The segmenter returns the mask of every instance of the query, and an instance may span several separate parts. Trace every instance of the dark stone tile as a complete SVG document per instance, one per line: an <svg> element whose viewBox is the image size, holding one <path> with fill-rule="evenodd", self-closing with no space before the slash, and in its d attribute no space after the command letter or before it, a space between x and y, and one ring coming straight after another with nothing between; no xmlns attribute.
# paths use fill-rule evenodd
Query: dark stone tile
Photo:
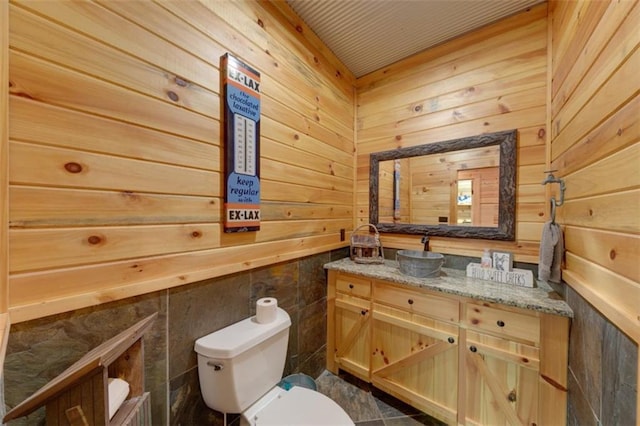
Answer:
<svg viewBox="0 0 640 426"><path fill-rule="evenodd" d="M250 308L251 315L255 315L255 305L258 299L265 297L275 297L278 301L278 306L286 310L298 306L299 291L298 287L299 273L298 262L293 262L283 263L254 270L250 272L251 280L251 287Z"/></svg>
<svg viewBox="0 0 640 426"><path fill-rule="evenodd" d="M298 331L299 327L299 310L296 305L286 309L286 310L290 316L292 323L289 332L289 337L287 359L285 366L284 375L291 374L298 371L299 365L299 335Z"/></svg>
<svg viewBox="0 0 640 426"><path fill-rule="evenodd" d="M589 405L596 415L600 417L602 382L602 342L605 323L605 319L577 293L569 288L567 295L567 301L573 310L574 316L572 321L569 345L569 365Z"/></svg>
<svg viewBox="0 0 640 426"><path fill-rule="evenodd" d="M480 263L480 259L476 257L472 257L466 256L445 254L445 261L442 267L449 268L459 270L466 270L467 265L470 263Z"/></svg>
<svg viewBox="0 0 640 426"><path fill-rule="evenodd" d="M383 246L383 255L384 259L389 260L396 260L396 254L398 250L399 249L395 249L385 248ZM349 257L349 252L347 252L347 256L344 257ZM340 259L336 259L334 260L338 260Z"/></svg>
<svg viewBox="0 0 640 426"><path fill-rule="evenodd" d="M150 393L150 401L152 413L151 414L152 425L167 425L169 421L167 417L167 406L168 404L167 397L169 389L168 388L169 382L164 381L152 389L148 387L144 389Z"/></svg>
<svg viewBox="0 0 640 426"><path fill-rule="evenodd" d="M346 257L349 257L350 253L350 247L343 247L345 248L338 249L331 251L330 256L330 261L333 261L342 259Z"/></svg>
<svg viewBox="0 0 640 426"><path fill-rule="evenodd" d="M339 370L338 377L347 384L353 386L357 387L367 392L372 393L377 390L371 383L365 381L342 370Z"/></svg>
<svg viewBox="0 0 640 426"><path fill-rule="evenodd" d="M568 376L567 414L567 426L596 426L599 424L596 416L589 404L583 392L570 369Z"/></svg>
<svg viewBox="0 0 640 426"><path fill-rule="evenodd" d="M224 425L224 415L207 407L203 400L199 385L198 372L197 368L193 368L171 380L170 385L169 401L170 405L170 425L211 425L220 426Z"/></svg>
<svg viewBox="0 0 640 426"><path fill-rule="evenodd" d="M416 426L420 425L439 426L446 426L446 424L436 419L425 414L418 414L420 415L407 416L391 418L385 418L384 421L385 426Z"/></svg>
<svg viewBox="0 0 640 426"><path fill-rule="evenodd" d="M328 396L344 409L345 411L355 423L364 422L381 419L381 415L377 408L375 401L370 392L357 386L352 384L325 370L317 379L318 391Z"/></svg>
<svg viewBox="0 0 640 426"><path fill-rule="evenodd" d="M329 253L324 253L299 259L300 270L299 277L299 287L300 293L299 302L302 307L319 301L326 298L327 290L327 283L326 272L323 266L330 261L331 257Z"/></svg>
<svg viewBox="0 0 640 426"><path fill-rule="evenodd" d="M208 409L202 400L197 378L196 357L193 346L197 338L250 316L259 297L274 296L290 315L292 320L289 348L285 375L301 371L316 378L325 368L326 320L326 272L323 268L324 263L348 256L348 247L327 253L264 268L200 282L141 296L14 325L11 331L5 367L5 398L9 408L21 402L93 348L153 312L159 312L159 318L145 338L145 387L151 394L153 424L222 424L221 414ZM17 425L44 424L44 408L32 415L11 423ZM229 424L238 423L238 416L228 419ZM304 275L304 284L298 277Z"/></svg>
<svg viewBox="0 0 640 426"><path fill-rule="evenodd" d="M249 297L250 285L248 272L200 282L175 288L169 291L169 378L174 377L181 374L197 365L197 357L194 351L194 343L198 338L249 317Z"/></svg>
<svg viewBox="0 0 640 426"><path fill-rule="evenodd" d="M298 337L298 349L299 363L303 363L317 351L321 347L326 343L326 298L307 306L299 312Z"/></svg>
<svg viewBox="0 0 640 426"><path fill-rule="evenodd" d="M326 345L322 345L313 355L309 357L302 363L298 366L298 372L306 374L314 378L320 376L324 371L326 367Z"/></svg>
<svg viewBox="0 0 640 426"><path fill-rule="evenodd" d="M42 407L28 415L11 421L9 424L12 426L46 426L46 420L45 422L46 414L45 407ZM12 407L7 407L7 412Z"/></svg>
<svg viewBox="0 0 640 426"><path fill-rule="evenodd" d="M89 343L70 338L66 330L70 325L63 320L50 317L48 323L37 321L12 325L8 343L7 353L4 365L4 382L7 411L16 406L57 376L93 348ZM22 423L26 418L16 420L13 424L36 424L40 416L44 417L44 410L40 410L30 416L28 423Z"/></svg>
<svg viewBox="0 0 640 426"><path fill-rule="evenodd" d="M406 425L423 425L444 426L444 423L397 399L374 387L370 384L348 373L341 371L337 376L326 370L316 379L318 390L331 398L344 408L357 425L380 424L397 426Z"/></svg>
<svg viewBox="0 0 640 426"><path fill-rule="evenodd" d="M391 418L412 415L422 414L419 410L374 387L372 390L372 394L376 401L379 410L383 418Z"/></svg>
<svg viewBox="0 0 640 426"><path fill-rule="evenodd" d="M638 363L638 346L618 329L608 322L604 330L603 350L602 395L602 409L601 424L605 426L613 426L636 425L636 418Z"/></svg>
<svg viewBox="0 0 640 426"><path fill-rule="evenodd" d="M385 425L417 425L421 424L428 425L436 425L441 426L446 424L424 413L412 406L374 387L373 386L372 392L380 412L385 421Z"/></svg>
<svg viewBox="0 0 640 426"><path fill-rule="evenodd" d="M375 420L366 421L358 422L354 422L356 426L385 426L385 422L383 420L379 419Z"/></svg>
<svg viewBox="0 0 640 426"><path fill-rule="evenodd" d="M157 312L158 317L151 328L145 336L145 390L159 389L165 381L166 361L165 355L166 351L166 305L162 296L165 292L158 292L145 295L16 324L11 327L4 369L5 403L10 410L72 365L88 352L148 316ZM25 424L31 425L43 423L44 410L40 410L30 416L11 422L16 425ZM166 406L166 399L151 402L153 409L152 416L161 418Z"/></svg>

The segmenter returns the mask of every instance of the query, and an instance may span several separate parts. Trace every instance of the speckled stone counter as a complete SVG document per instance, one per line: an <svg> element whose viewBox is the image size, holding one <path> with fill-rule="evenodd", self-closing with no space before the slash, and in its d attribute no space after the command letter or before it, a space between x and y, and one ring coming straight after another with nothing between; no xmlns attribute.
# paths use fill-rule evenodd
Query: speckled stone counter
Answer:
<svg viewBox="0 0 640 426"><path fill-rule="evenodd" d="M545 281L536 281L536 288L525 288L507 284L503 284L466 277L465 271L446 268L442 268L440 277L432 278L416 278L400 273L397 261L386 260L384 264L361 264L353 262L348 258L324 264L325 269L338 271L415 287L496 303L567 317L573 317L573 312L567 303L562 300Z"/></svg>

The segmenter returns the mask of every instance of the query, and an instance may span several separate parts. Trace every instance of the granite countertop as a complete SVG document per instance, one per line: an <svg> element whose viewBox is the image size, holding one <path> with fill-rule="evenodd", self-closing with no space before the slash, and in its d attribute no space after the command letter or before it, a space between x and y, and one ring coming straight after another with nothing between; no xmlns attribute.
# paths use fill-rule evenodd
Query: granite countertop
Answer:
<svg viewBox="0 0 640 426"><path fill-rule="evenodd" d="M467 277L465 271L446 268L442 268L440 277L432 278L416 278L403 274L399 271L397 261L385 260L384 264L358 264L347 258L324 264L325 269L338 271L396 283L469 298L552 314L573 318L573 312L569 306L546 282L536 280L534 288L519 287L514 285L498 283Z"/></svg>

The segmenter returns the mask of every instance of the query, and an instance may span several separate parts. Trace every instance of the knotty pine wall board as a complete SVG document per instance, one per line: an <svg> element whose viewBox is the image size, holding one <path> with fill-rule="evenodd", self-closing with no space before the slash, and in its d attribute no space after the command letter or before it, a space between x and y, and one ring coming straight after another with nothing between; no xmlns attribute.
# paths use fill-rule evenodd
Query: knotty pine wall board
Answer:
<svg viewBox="0 0 640 426"><path fill-rule="evenodd" d="M537 247L548 207L544 188L540 183L544 177L547 109L547 5L543 4L450 42L424 52L358 79L357 138L357 223L366 223L368 219L368 155L374 152L441 141L490 132L514 129L519 130L516 213L516 241L498 244L492 241L489 246L514 252L516 260L537 263ZM431 248L446 253L480 256L487 241L433 237ZM418 236L389 236L385 234L382 239L397 247L414 244Z"/></svg>
<svg viewBox="0 0 640 426"><path fill-rule="evenodd" d="M640 300L640 285L637 261L640 242L640 183L638 179L638 150L640 146L639 107L640 82L636 76L640 65L640 35L637 30L640 25L640 7L637 1L622 2L553 2L550 17L556 49L552 50L551 122L552 130L550 150L551 168L559 170L556 175L564 178L567 186L565 205L558 210L558 220L565 228L567 259L562 278L577 292L613 323L636 342L640 342L640 311L635 301Z"/></svg>
<svg viewBox="0 0 640 426"><path fill-rule="evenodd" d="M9 197L8 184L8 146L9 100L8 92L9 80L8 60L9 26L9 8L7 2L1 2L0 7L0 313L7 327L10 322L7 314L8 310L8 277L9 273L8 260L8 236L9 220L8 201ZM4 357L6 343L1 343L0 354ZM6 342L6 338L3 334L1 341Z"/></svg>
<svg viewBox="0 0 640 426"><path fill-rule="evenodd" d="M16 322L275 263L344 246L339 231L353 229L354 171L354 78L325 50L310 31L300 31L286 23L292 18L277 7L256 2L26 2L18 0L8 5L9 22L10 88L10 200L9 305ZM262 174L264 213L261 232L230 236L221 231L221 169L219 57L228 51L261 70L263 138Z"/></svg>

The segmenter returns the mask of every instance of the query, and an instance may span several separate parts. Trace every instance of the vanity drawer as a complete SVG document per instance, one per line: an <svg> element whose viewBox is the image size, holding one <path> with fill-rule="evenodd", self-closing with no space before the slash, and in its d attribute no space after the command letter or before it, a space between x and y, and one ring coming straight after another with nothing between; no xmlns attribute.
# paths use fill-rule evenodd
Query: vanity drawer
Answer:
<svg viewBox="0 0 640 426"><path fill-rule="evenodd" d="M459 301L426 293L418 289L405 289L401 287L387 285L380 283L374 283L374 300L380 303L396 307L412 313L416 313L427 316L441 319L446 321L455 322L459 322Z"/></svg>
<svg viewBox="0 0 640 426"><path fill-rule="evenodd" d="M483 304L467 303L466 308L466 323L469 328L485 331L501 336L515 338L534 343L540 342L540 321L539 317L511 311L504 310L496 307L486 306Z"/></svg>
<svg viewBox="0 0 640 426"><path fill-rule="evenodd" d="M338 274L336 281L336 291L358 297L371 298L371 280L344 274Z"/></svg>

